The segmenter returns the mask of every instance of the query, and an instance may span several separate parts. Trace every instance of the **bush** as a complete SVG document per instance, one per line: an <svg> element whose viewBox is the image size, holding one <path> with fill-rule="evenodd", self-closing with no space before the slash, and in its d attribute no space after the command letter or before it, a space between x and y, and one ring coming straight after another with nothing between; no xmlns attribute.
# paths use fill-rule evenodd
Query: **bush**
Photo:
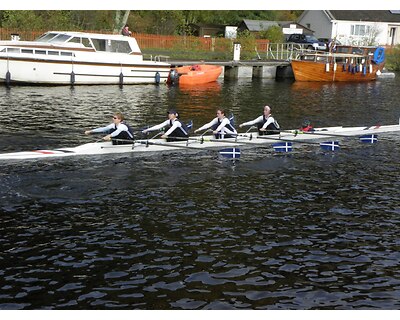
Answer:
<svg viewBox="0 0 400 320"><path fill-rule="evenodd" d="M243 60L249 60L255 58L256 54L256 53L255 49L257 45L256 40L254 35L252 34L247 30L244 31L238 34L235 42L237 42L241 44L241 52L240 59Z"/></svg>
<svg viewBox="0 0 400 320"><path fill-rule="evenodd" d="M277 26L271 26L265 31L261 31L260 33L260 37L264 39L268 39L270 42L271 43L281 43L285 42L285 38L281 27Z"/></svg>
<svg viewBox="0 0 400 320"><path fill-rule="evenodd" d="M400 45L395 46L395 47L388 50L387 49L386 56L386 63L385 65L388 70L395 71L400 71Z"/></svg>

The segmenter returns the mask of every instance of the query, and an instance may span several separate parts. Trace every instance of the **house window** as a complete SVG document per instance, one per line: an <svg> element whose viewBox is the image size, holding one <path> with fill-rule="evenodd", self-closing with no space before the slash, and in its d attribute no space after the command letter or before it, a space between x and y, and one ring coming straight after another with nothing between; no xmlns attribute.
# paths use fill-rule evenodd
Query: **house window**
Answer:
<svg viewBox="0 0 400 320"><path fill-rule="evenodd" d="M358 36L364 36L370 33L370 26L364 25L351 25L351 35Z"/></svg>

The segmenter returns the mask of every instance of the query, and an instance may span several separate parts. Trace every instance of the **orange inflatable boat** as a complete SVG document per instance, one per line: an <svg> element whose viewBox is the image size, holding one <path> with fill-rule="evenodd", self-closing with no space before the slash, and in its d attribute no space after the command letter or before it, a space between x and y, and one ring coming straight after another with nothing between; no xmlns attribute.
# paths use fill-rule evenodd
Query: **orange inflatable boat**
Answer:
<svg viewBox="0 0 400 320"><path fill-rule="evenodd" d="M208 65L203 64L199 65L184 66L172 69L168 78L168 83L172 84L179 83L179 85L194 85L207 83L212 82L217 80L220 75L222 71L222 67L215 65Z"/></svg>

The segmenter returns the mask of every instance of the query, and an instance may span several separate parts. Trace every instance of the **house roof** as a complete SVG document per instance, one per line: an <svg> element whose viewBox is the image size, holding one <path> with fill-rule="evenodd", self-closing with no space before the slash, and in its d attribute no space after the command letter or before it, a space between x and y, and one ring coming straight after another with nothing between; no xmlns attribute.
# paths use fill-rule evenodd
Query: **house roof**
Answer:
<svg viewBox="0 0 400 320"><path fill-rule="evenodd" d="M241 25L245 25L249 31L257 32L260 31L267 30L269 27L274 26L284 27L288 27L292 24L295 24L303 29L313 32L314 31L294 21L277 21L257 20L253 20L245 19L239 24Z"/></svg>
<svg viewBox="0 0 400 320"><path fill-rule="evenodd" d="M244 24L250 32L251 31L260 31L267 30L269 27L274 26L279 26L278 22L274 21L258 20L254 20L244 19L241 24Z"/></svg>
<svg viewBox="0 0 400 320"><path fill-rule="evenodd" d="M399 11L393 10L354 10L356 11L350 10L326 10L325 12L331 20L337 20L357 21L376 22L395 22L400 23L400 16Z"/></svg>

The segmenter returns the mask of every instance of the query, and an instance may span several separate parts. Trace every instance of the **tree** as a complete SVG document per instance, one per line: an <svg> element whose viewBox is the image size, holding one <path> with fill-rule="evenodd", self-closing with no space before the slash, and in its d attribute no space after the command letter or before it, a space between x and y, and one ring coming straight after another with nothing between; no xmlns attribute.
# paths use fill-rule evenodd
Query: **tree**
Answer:
<svg viewBox="0 0 400 320"><path fill-rule="evenodd" d="M130 10L120 11L122 10L119 10L115 11L114 27L113 31L115 34L120 33L122 29L127 23L129 16ZM123 16L122 14L123 12Z"/></svg>

